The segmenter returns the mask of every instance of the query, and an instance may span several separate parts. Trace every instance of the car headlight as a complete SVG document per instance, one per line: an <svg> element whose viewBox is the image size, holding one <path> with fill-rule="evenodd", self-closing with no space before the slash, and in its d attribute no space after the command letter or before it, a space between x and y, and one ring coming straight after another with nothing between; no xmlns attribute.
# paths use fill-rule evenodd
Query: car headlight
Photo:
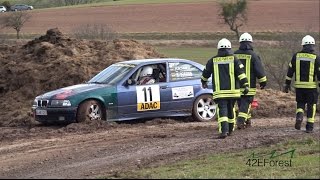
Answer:
<svg viewBox="0 0 320 180"><path fill-rule="evenodd" d="M71 102L68 100L52 100L51 102L51 106L65 106L63 107L68 106L66 107L71 106Z"/></svg>

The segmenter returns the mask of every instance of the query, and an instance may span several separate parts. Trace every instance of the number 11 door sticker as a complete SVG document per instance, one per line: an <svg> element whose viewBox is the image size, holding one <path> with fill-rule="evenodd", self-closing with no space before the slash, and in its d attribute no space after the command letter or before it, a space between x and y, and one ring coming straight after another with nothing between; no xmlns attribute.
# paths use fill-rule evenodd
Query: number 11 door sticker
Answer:
<svg viewBox="0 0 320 180"><path fill-rule="evenodd" d="M155 110L159 110L160 108L160 96L159 85L147 85L145 86L138 86L136 87L137 97L137 111L144 111Z"/></svg>

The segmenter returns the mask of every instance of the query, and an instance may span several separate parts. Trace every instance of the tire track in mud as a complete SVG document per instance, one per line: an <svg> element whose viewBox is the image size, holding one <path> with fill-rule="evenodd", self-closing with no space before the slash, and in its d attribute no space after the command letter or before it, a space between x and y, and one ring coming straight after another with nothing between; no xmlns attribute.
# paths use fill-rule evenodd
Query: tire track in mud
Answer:
<svg viewBox="0 0 320 180"><path fill-rule="evenodd" d="M216 122L200 123L196 122L188 123L158 124L147 124L127 126L119 126L103 131L81 134L69 133L65 133L64 136L51 134L49 138L43 137L43 133L39 133L39 136L17 140L10 142L1 142L0 153L0 178L94 178L106 175L113 175L119 172L137 169L143 167L156 166L173 162L184 159L188 159L211 153L227 152L273 144L284 140L293 138L297 139L310 136L319 138L319 126L316 125L315 133L309 134L302 131L294 130L292 118L283 118L281 119L254 119L254 127L241 131L235 131L233 135L223 140L216 138L218 135Z"/></svg>

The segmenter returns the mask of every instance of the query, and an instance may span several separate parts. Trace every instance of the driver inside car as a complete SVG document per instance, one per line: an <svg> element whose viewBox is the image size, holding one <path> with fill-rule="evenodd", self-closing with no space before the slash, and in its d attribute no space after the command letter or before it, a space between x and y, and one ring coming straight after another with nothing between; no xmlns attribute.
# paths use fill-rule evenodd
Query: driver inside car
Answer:
<svg viewBox="0 0 320 180"><path fill-rule="evenodd" d="M140 74L140 79L139 77L138 85L153 84L155 83L155 79L152 76L153 72L153 68L150 66L147 66L143 67L143 69Z"/></svg>

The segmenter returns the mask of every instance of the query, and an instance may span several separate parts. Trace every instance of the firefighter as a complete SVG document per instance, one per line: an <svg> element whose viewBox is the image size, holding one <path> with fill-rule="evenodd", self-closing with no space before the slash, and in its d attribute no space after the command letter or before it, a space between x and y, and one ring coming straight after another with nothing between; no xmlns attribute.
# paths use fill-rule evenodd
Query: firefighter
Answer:
<svg viewBox="0 0 320 180"><path fill-rule="evenodd" d="M251 35L246 32L241 35L239 39L240 45L239 49L234 53L235 55L241 62L244 65L245 73L248 79L249 91L247 95L242 95L240 99L236 100L239 108L239 111L237 119L237 128L240 129L251 126L251 115L250 111L253 100L256 93L256 82L257 78L260 86L260 89L264 89L266 85L267 81L266 75L261 61L259 56L254 52L252 44L253 40Z"/></svg>
<svg viewBox="0 0 320 180"><path fill-rule="evenodd" d="M296 92L296 100L297 104L296 111L296 116L295 129L300 130L304 115L305 105L307 105L307 115L306 132L308 133L313 132L316 110L316 106L318 99L317 85L320 87L320 61L319 57L315 52L315 41L313 37L307 34L302 40L302 50L294 54L289 64L285 83L284 92L288 93L290 89L290 85L294 74L295 74L294 78L295 82L294 85Z"/></svg>
<svg viewBox="0 0 320 180"><path fill-rule="evenodd" d="M217 49L219 50L217 55L209 59L202 74L201 78L202 88L208 88L207 82L212 74L212 78L213 98L218 106L217 110L218 118L219 133L219 138L225 138L233 132L235 125L235 112L234 107L236 100L236 98L240 98L241 93L239 83L244 89L243 93L245 94L249 91L247 78L244 72L244 67L241 63L233 54L231 47L231 43L228 39L224 38L218 42Z"/></svg>

